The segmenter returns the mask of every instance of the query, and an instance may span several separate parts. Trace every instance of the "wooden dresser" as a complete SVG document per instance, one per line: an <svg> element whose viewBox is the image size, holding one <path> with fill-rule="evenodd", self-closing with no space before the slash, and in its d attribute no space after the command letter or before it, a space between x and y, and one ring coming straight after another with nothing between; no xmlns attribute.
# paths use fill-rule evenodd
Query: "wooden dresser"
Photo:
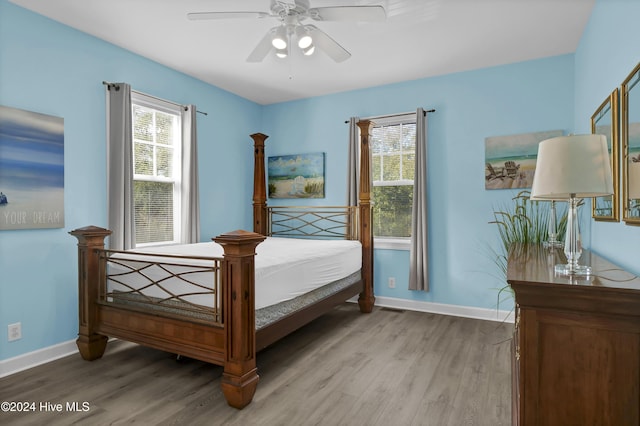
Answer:
<svg viewBox="0 0 640 426"><path fill-rule="evenodd" d="M526 426L539 425L610 425L615 426L640 425L640 278L588 251L584 251L579 263L592 266L593 274L589 279L554 276L554 264L567 262L562 250L549 250L537 245L513 247L509 257L507 279L515 294L516 308L516 322L513 346L513 424Z"/></svg>

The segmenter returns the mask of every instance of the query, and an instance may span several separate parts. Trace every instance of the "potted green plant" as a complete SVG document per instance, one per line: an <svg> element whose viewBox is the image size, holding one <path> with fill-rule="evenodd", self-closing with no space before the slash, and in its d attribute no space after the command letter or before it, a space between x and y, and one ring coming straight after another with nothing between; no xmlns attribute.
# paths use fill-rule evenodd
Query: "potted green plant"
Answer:
<svg viewBox="0 0 640 426"><path fill-rule="evenodd" d="M498 289L498 306L507 298L513 298L510 286L506 282L507 262L510 246L515 243L542 243L548 240L549 234L549 224L551 217L551 201L534 201L530 199L530 192L526 190L520 192L512 199L513 203L493 210L493 220L488 223L497 225L499 240L499 245L497 249L491 249L493 260L499 271L503 286ZM561 219L556 219L557 227L556 226L557 240L563 241L566 228L566 215L561 208L556 214Z"/></svg>

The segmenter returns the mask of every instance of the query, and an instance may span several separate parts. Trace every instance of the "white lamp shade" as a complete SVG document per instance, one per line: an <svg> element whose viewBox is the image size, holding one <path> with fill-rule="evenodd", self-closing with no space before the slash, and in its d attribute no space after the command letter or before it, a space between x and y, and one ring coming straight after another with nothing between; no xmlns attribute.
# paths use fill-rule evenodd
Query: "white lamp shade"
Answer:
<svg viewBox="0 0 640 426"><path fill-rule="evenodd" d="M640 199L640 162L631 162L631 159L628 164L628 199Z"/></svg>
<svg viewBox="0 0 640 426"><path fill-rule="evenodd" d="M580 135L564 136L548 139L539 143L536 166L531 193L531 198L541 200L558 200L569 199L572 195L577 198L605 196L613 193L613 184L610 160L605 135Z"/></svg>

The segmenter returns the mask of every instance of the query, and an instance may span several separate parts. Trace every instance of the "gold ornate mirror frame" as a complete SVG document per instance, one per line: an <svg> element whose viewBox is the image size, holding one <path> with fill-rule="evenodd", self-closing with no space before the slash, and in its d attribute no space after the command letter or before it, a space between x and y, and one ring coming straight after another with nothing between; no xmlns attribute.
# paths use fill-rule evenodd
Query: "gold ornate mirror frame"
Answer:
<svg viewBox="0 0 640 426"><path fill-rule="evenodd" d="M627 225L640 225L640 62L624 81L621 86L622 158L623 219Z"/></svg>
<svg viewBox="0 0 640 426"><path fill-rule="evenodd" d="M613 176L613 195L602 197L597 197L592 199L592 216L595 220L602 221L616 221L620 221L619 206L619 137L618 124L619 120L618 109L618 89L616 88L598 108L591 117L591 133L605 135L607 139L607 143L611 164L611 168Z"/></svg>

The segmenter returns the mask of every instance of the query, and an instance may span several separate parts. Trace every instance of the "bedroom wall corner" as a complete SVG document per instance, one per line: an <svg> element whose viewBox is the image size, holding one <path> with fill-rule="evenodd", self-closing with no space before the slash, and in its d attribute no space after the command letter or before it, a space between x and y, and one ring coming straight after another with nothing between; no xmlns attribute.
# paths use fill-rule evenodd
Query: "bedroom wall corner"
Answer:
<svg viewBox="0 0 640 426"><path fill-rule="evenodd" d="M375 290L377 295L413 301L493 309L497 309L498 289L504 285L497 276L497 270L486 248L498 245L497 233L491 224L493 207L510 202L519 190L485 190L485 137L551 130L573 131L573 54L548 58L427 78L266 106L263 121L264 133L269 134L271 143L267 149L267 155L292 154L302 152L326 152L326 199L316 201L327 205L344 204L345 196L348 127L345 123L351 116L366 117L412 111L419 106L430 109L435 108L436 112L428 115L428 173L430 290L426 293L408 290L408 253L394 250L375 250ZM396 289L389 289L386 284L389 276L396 277ZM500 309L510 310L509 300Z"/></svg>
<svg viewBox="0 0 640 426"><path fill-rule="evenodd" d="M76 338L78 313L76 242L67 231L89 225L106 226L106 169L104 81L127 81L136 90L179 103L194 104L209 115L198 115L200 192L203 241L233 229L251 229L252 176L239 164L251 168L253 152L249 134L262 130L255 127L262 117L262 106L190 77L152 61L17 6L5 0L0 2L0 104L64 118L64 185L65 219L64 228L0 231L0 361L12 360L40 350L46 350ZM22 323L22 340L7 342L7 324Z"/></svg>
<svg viewBox="0 0 640 426"><path fill-rule="evenodd" d="M577 133L590 133L590 116L616 87L620 87L623 81L640 60L640 43L638 43L637 20L640 15L640 2L627 0L596 0L592 13L575 54L575 75L574 126ZM625 225L623 221L618 223L594 221L590 219L591 247L599 254L626 269L640 275L640 265L638 261L638 246L640 242L640 227Z"/></svg>

